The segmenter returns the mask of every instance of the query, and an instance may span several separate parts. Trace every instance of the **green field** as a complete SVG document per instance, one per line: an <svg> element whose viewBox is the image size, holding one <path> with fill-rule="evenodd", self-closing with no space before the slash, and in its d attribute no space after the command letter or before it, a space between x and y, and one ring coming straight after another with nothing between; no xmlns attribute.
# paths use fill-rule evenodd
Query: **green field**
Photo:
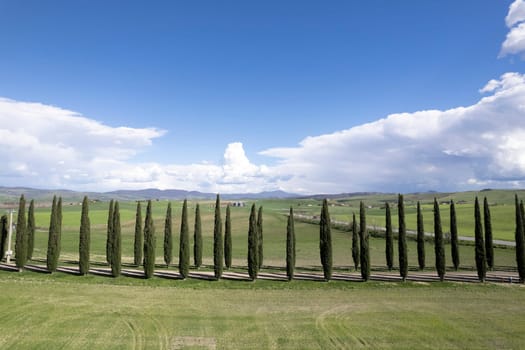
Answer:
<svg viewBox="0 0 525 350"><path fill-rule="evenodd" d="M292 204L298 212L305 206L296 200L266 200L255 203L264 207L264 266L285 268L286 214ZM320 267L319 252L319 235L318 226L296 221L297 249L297 267ZM75 204L63 206L63 227L61 257L62 261L78 261L78 237L80 217L80 206ZM247 202L248 206L241 208L232 208L233 264L237 266L246 266L249 206L252 202ZM108 203L95 203L90 206L90 215L92 232L91 259L95 262L105 263L106 224ZM133 260L133 246L136 204L132 202L122 202L120 206L122 229L122 262L130 264ZM203 264L212 265L214 201L200 203L203 229ZM38 208L36 212L36 223L38 230L36 234L34 259L42 261L46 259L50 208ZM334 266L344 268L352 265L350 233L337 230L333 230ZM162 247L164 218L167 201L153 203L157 240L157 264L162 264ZM372 238L370 243L371 255L372 266L384 266L384 240ZM174 262L178 262L178 243L182 202L173 202ZM497 249L495 253L495 263L499 266L515 266L515 254L513 249ZM474 247L468 245L460 246L462 266L468 268L474 266ZM415 242L408 240L409 265L417 266L417 253ZM190 235L192 240L195 202L189 202ZM433 266L433 244L429 242L426 250L427 266ZM367 221L372 225L376 217L374 212L381 209L370 209L367 215ZM337 218L342 207L330 207L333 217ZM407 207L407 220L416 215ZM492 216L496 228L499 221L495 212ZM446 244L447 258L450 257L450 246ZM313 208L320 210L319 206L306 207L313 213ZM224 221L225 208L221 208ZM452 265L448 258L448 266ZM143 204L143 219L145 209Z"/></svg>
<svg viewBox="0 0 525 350"><path fill-rule="evenodd" d="M525 347L525 311L521 305L525 302L525 287L514 284L430 282L359 282L339 281L323 282L295 280L291 282L260 280L255 282L227 280L215 281L193 278L182 280L157 276L150 280L134 277L115 278L96 275L80 276L60 272L52 273L0 271L0 348L5 349L45 349L56 348L79 349L261 349L381 348L385 349L464 348L489 349L495 348L518 349ZM286 212L291 204L298 211L320 212L319 201L285 200L266 200L256 202L264 207L264 271L284 273L285 255ZM296 221L297 271L321 273L319 253L319 226ZM63 210L63 233L60 265L75 268L78 261L79 203L65 203ZM246 273L249 200L245 208L232 208L234 271ZM91 262L93 267L105 268L107 203L91 203L92 236ZM121 202L123 269L131 269L136 202ZM352 269L350 232L333 229L333 268L339 273L351 273ZM37 232L33 265L45 265L50 208L37 208ZM202 201L201 206L204 241L204 266L201 271L212 271L213 202ZM166 271L162 259L163 224L167 201L153 202L157 239L157 271ZM370 238L371 270L385 272L384 239ZM515 249L496 248L495 263L498 269L512 270L515 266ZM174 262L178 263L178 243L182 202L173 201L174 235ZM461 270L472 271L474 267L474 245L461 245ZM409 269L416 270L417 260L415 242L408 240ZM427 270L432 273L434 264L433 245L429 241L426 246ZM335 206L330 208L335 218L347 212L350 207ZM190 202L190 234L192 234L195 202ZM446 245L447 267L451 268L450 247ZM368 210L370 218L377 209L373 209ZM168 268L177 271L177 265Z"/></svg>
<svg viewBox="0 0 525 350"><path fill-rule="evenodd" d="M525 288L515 285L440 283L429 284L409 283L291 282L258 281L254 283L230 281L213 282L193 280L177 281L155 278L149 281L130 278L79 277L57 273L52 276L27 272L19 273L0 272L0 303L1 319L0 348L5 349L216 349L315 349L340 348L420 349L431 348L456 349L519 349L525 347L525 313L522 306L525 299Z"/></svg>

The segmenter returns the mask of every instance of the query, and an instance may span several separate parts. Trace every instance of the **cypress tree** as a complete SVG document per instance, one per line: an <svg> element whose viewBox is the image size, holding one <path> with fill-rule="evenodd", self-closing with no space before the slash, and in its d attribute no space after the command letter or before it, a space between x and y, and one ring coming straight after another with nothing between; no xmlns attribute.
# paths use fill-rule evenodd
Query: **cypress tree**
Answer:
<svg viewBox="0 0 525 350"><path fill-rule="evenodd" d="M227 269L231 268L232 264L232 243L231 220L230 205L228 204L226 208L225 230L224 245L224 250L225 266Z"/></svg>
<svg viewBox="0 0 525 350"><path fill-rule="evenodd" d="M486 270L485 249L483 238L483 232L481 215L478 197L476 197L475 200L475 255L476 265L478 277L481 282L485 281L486 274Z"/></svg>
<svg viewBox="0 0 525 350"><path fill-rule="evenodd" d="M425 268L425 241L424 226L421 205L419 201L417 203L417 245L418 261L419 269L422 270Z"/></svg>
<svg viewBox="0 0 525 350"><path fill-rule="evenodd" d="M366 213L364 204L361 200L360 205L360 221L359 225L360 249L360 253L361 275L363 280L368 281L370 274L370 264L369 245L369 241L368 232L366 224Z"/></svg>
<svg viewBox="0 0 525 350"><path fill-rule="evenodd" d="M116 277L120 276L121 272L121 225L120 221L119 204L116 200L114 204L113 215L113 220L111 240L111 250L112 248L111 257L111 266L112 276Z"/></svg>
<svg viewBox="0 0 525 350"><path fill-rule="evenodd" d="M443 235L441 224L439 204L436 198L434 200L434 233L435 255L435 261L436 269L441 282L444 280L445 272L445 255Z"/></svg>
<svg viewBox="0 0 525 350"><path fill-rule="evenodd" d="M4 258L6 253L6 247L8 239L8 234L9 226L8 219L7 215L2 215L0 219L0 260Z"/></svg>
<svg viewBox="0 0 525 350"><path fill-rule="evenodd" d="M493 242L492 231L491 218L490 209L487 198L485 196L484 201L484 217L485 239L485 248L486 260L489 270L492 270L494 266L494 255Z"/></svg>
<svg viewBox="0 0 525 350"><path fill-rule="evenodd" d="M515 214L516 228L515 235L516 251L516 255L517 267L521 283L525 283L525 244L524 229L523 206L523 202L519 203L517 193L515 196Z"/></svg>
<svg viewBox="0 0 525 350"><path fill-rule="evenodd" d="M391 214L390 207L388 203L386 203L385 220L386 220L385 235L385 241L386 247L385 251L386 257L386 261L388 269L391 270L393 266L393 236L391 220Z"/></svg>
<svg viewBox="0 0 525 350"><path fill-rule="evenodd" d="M187 204L187 200L185 199L183 204L181 224L180 234L179 255L179 272L183 279L187 278L189 276L190 254L190 247L189 236L188 221Z"/></svg>
<svg viewBox="0 0 525 350"><path fill-rule="evenodd" d="M197 203L195 212L194 235L194 264L197 269L202 265L202 229L201 222L200 207Z"/></svg>
<svg viewBox="0 0 525 350"><path fill-rule="evenodd" d="M286 265L287 277L288 281L292 280L294 275L295 263L295 234L294 225L293 208L290 206L290 210L287 223L287 229L286 252Z"/></svg>
<svg viewBox="0 0 525 350"><path fill-rule="evenodd" d="M172 214L171 203L168 203L165 219L164 232L164 243L163 245L164 261L168 269L172 261L173 254L172 231ZM182 225L186 225L186 232L187 230L187 222L183 221L187 219L187 212L185 211L186 201L185 199L183 207L181 227L181 235L182 233ZM180 260L179 262L179 269L180 267ZM186 218L183 216L186 215Z"/></svg>
<svg viewBox="0 0 525 350"><path fill-rule="evenodd" d="M152 214L151 200L148 200L144 228L144 268L145 278L149 279L154 276L155 262L155 248L156 244L155 237L155 229Z"/></svg>
<svg viewBox="0 0 525 350"><path fill-rule="evenodd" d="M258 246L257 240L258 236L257 234L256 215L256 209L255 204L252 204L249 220L248 241L248 269L249 275L252 281L257 280L258 268L258 264L257 260L258 256L257 252Z"/></svg>
<svg viewBox="0 0 525 350"><path fill-rule="evenodd" d="M523 250L522 254L525 256L525 209L524 205L523 200L520 200L520 206L519 204L520 209L520 213L522 222L522 229L523 235L522 233ZM518 272L521 280L522 273L518 267ZM525 282L525 278L523 278L522 281ZM524 260L525 262L525 258L524 257Z"/></svg>
<svg viewBox="0 0 525 350"><path fill-rule="evenodd" d="M89 205L87 196L85 196L82 203L81 220L80 226L79 241L79 271L81 275L86 275L89 271L90 264L89 260L90 254L90 228L89 209L88 205Z"/></svg>
<svg viewBox="0 0 525 350"><path fill-rule="evenodd" d="M34 247L35 224L34 209L34 200L31 200L28 211L27 235L28 246L27 256L27 260L31 260L33 255Z"/></svg>
<svg viewBox="0 0 525 350"><path fill-rule="evenodd" d="M460 262L458 237L456 217L455 204L453 200L451 200L450 209L450 222L451 244L451 251L454 268L457 272Z"/></svg>
<svg viewBox="0 0 525 350"><path fill-rule="evenodd" d="M58 198L57 207L57 221L58 227L59 237L61 237L62 229L62 197L60 197ZM59 246L59 251L60 249L60 244Z"/></svg>
<svg viewBox="0 0 525 350"><path fill-rule="evenodd" d="M223 270L223 247L222 228L222 224L220 208L220 198L217 193L215 208L214 223L214 275L217 280L221 278Z"/></svg>
<svg viewBox="0 0 525 350"><path fill-rule="evenodd" d="M398 245L399 263L400 275L405 282L407 276L408 270L407 248L406 239L406 227L405 223L404 202L403 195L399 194L398 197L398 221L399 225L398 230Z"/></svg>
<svg viewBox="0 0 525 350"><path fill-rule="evenodd" d="M140 201L137 201L136 218L135 226L134 245L134 265L139 266L143 263L143 241L142 218L141 205Z"/></svg>
<svg viewBox="0 0 525 350"><path fill-rule="evenodd" d="M21 272L26 263L27 259L27 249L28 251L27 242L26 217L25 214L25 200L24 195L21 195L19 203L16 231L15 251L16 257L16 265Z"/></svg>
<svg viewBox="0 0 525 350"><path fill-rule="evenodd" d="M359 239L359 234L356 219L355 213L353 213L352 224L352 258L354 263L355 269L356 271L360 263Z"/></svg>
<svg viewBox="0 0 525 350"><path fill-rule="evenodd" d="M62 223L62 199L63 198L59 197L57 203L57 234L56 255L57 265L58 267L58 261L60 256L61 246Z"/></svg>
<svg viewBox="0 0 525 350"><path fill-rule="evenodd" d="M263 215L262 217L263 211L263 207L261 206L258 211L257 224L258 244L258 269L260 270L262 266L263 262Z"/></svg>
<svg viewBox="0 0 525 350"><path fill-rule="evenodd" d="M111 245L113 228L113 224L114 220L113 217L114 207L114 203L113 199L111 199L109 205L108 213L107 228L106 252L106 258L108 265L111 265L111 261L112 249Z"/></svg>
<svg viewBox="0 0 525 350"><path fill-rule="evenodd" d="M58 240L57 205L57 199L55 195L53 198L51 213L50 218L49 234L48 238L47 261L47 267L48 271L52 273L56 270L58 262L58 254L57 250Z"/></svg>
<svg viewBox="0 0 525 350"><path fill-rule="evenodd" d="M327 282L331 279L332 273L332 253L331 230L331 222L328 209L328 203L327 199L324 199L321 213L320 222L320 249L321 261L323 269L324 278Z"/></svg>

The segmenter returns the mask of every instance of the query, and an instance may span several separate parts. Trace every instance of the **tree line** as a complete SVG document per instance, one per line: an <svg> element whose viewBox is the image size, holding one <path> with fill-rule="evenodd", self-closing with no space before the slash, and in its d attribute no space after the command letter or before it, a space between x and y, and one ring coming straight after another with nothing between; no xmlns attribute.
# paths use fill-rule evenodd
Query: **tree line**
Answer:
<svg viewBox="0 0 525 350"><path fill-rule="evenodd" d="M134 241L134 265L143 266L145 278L150 278L154 276L156 239L151 199L147 204L145 221L142 220L141 201L137 202ZM486 196L483 201L483 218L479 201L476 196L474 207L475 229L475 257L478 279L485 282L486 272L494 267L494 255L490 209ZM215 205L213 239L213 259L215 280L221 279L224 267L228 270L232 265L232 239L230 206L226 206L226 213L223 236L220 198L217 194ZM27 219L25 213L26 202L23 194L20 199L17 219L15 247L16 265L21 271L33 255L35 230L34 199L30 202ZM351 226L351 253L355 269L360 268L362 280L367 281L370 277L370 266L369 237L366 222L365 204L361 200L359 210L359 224L353 212ZM263 208L253 204L250 211L248 231L247 264L250 280L256 280L263 263ZM108 211L106 249L106 259L113 277L121 276L121 227L118 201L110 200ZM54 196L52 203L48 239L46 266L51 273L57 270L60 253L62 222L62 199ZM327 198L322 205L319 226L319 250L324 279L328 282L332 277L333 260L332 255L331 223ZM83 197L79 237L79 274L84 275L90 271L90 226L88 197ZM520 282L525 282L525 214L523 201L515 195L515 223L516 259ZM184 199L181 218L178 267L180 276L184 279L189 276L191 248L189 230L187 200ZM436 197L433 202L435 266L439 279L443 281L446 273L444 242L439 204ZM404 282L407 278L408 268L405 216L403 195L399 194L397 206L398 210L398 251L399 274ZM293 280L296 258L296 243L293 208L290 207L286 230L286 272L288 280ZM394 237L390 206L386 202L385 215L385 255L387 268L392 271L394 256ZM459 268L460 262L455 204L452 200L449 205L451 257L455 271ZM173 253L172 210L169 202L165 215L163 249L166 267L172 265ZM193 240L193 265L198 269L202 264L202 232L200 206L196 204ZM425 236L421 204L417 201L417 251L419 270L425 269ZM6 214L0 218L0 255L5 256L8 229L8 221Z"/></svg>

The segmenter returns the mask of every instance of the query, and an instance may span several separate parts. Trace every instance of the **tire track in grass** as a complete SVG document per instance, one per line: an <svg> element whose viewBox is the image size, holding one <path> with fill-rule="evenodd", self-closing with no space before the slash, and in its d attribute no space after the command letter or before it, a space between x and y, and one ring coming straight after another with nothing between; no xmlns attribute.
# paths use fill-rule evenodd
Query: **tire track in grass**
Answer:
<svg viewBox="0 0 525 350"><path fill-rule="evenodd" d="M155 347L159 349L171 349L170 345L171 341L170 342L171 337L169 332L168 330L158 318L154 317L149 317L149 318L152 322L155 332L156 335L157 333L157 344L155 344Z"/></svg>
<svg viewBox="0 0 525 350"><path fill-rule="evenodd" d="M124 320L125 325L126 325L131 333L133 341L131 345L131 349L144 349L145 347L145 342L143 329L142 331L140 327L137 327L136 323L131 319L128 319Z"/></svg>
<svg viewBox="0 0 525 350"><path fill-rule="evenodd" d="M344 320L348 317L347 315L350 309L351 305L339 305L323 312L316 317L315 324L317 329L321 331L321 335L327 337L331 347L338 349L347 349L350 345L345 341L348 336L355 341L353 342L360 347L367 347L370 345L364 339L353 335L348 330L344 328Z"/></svg>
<svg viewBox="0 0 525 350"><path fill-rule="evenodd" d="M267 344L266 344L265 348L272 349L276 349L278 348L276 340L272 336L272 332L268 330L266 319L267 314L268 316L268 311L267 307L261 306L262 307L258 307L255 314L256 318L255 317L256 323L258 328L260 328L264 329L264 335L266 339Z"/></svg>

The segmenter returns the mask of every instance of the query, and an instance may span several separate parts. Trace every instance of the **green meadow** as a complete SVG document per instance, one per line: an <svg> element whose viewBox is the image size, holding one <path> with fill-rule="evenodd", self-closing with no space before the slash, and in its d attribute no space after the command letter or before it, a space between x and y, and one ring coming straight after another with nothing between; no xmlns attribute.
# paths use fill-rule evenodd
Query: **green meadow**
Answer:
<svg viewBox="0 0 525 350"><path fill-rule="evenodd" d="M326 282L295 280L291 282L260 279L254 282L229 280L212 281L196 278L181 280L159 276L146 280L140 277L109 277L98 275L79 276L62 272L51 274L31 271L17 272L4 270L0 275L0 349L152 349L333 349L352 348L406 349L442 348L447 349L491 349L496 348L517 349L525 347L525 308L525 287L516 284L431 282L367 282L335 281ZM255 203L264 207L264 262L262 271L284 273L285 257L286 213L291 205L297 213L320 215L320 200L262 200ZM319 226L297 220L297 272L321 273L319 253ZM78 258L78 239L81 207L75 202L63 205L63 228L60 265L75 268ZM249 206L254 202L246 200L247 207L232 208L233 248L233 271L246 273ZM105 268L107 201L90 204L92 267ZM174 266L163 266L162 247L166 201L154 201L153 205L157 244L157 271L177 270L181 201L173 201ZM136 202L120 202L123 270L132 269ZM351 233L333 228L333 254L334 272L355 274L351 257ZM213 271L213 201L200 201L204 237L203 272ZM39 207L36 212L37 233L32 265L45 265L50 207ZM370 237L371 272L385 270L384 239ZM344 201L332 201L331 213L333 218L344 220L356 209L360 198ZM515 249L497 247L495 251L495 264L498 269L513 269L515 265ZM461 270L472 271L474 267L474 245L461 245ZM368 221L380 220L384 212L380 207L384 199L369 202ZM409 268L417 268L416 242L408 240ZM429 241L426 245L427 270L432 273L434 264L433 245ZM195 202L189 202L190 236L193 232ZM430 202L425 204L427 220L426 231L432 231ZM512 218L513 206L507 203L493 206L509 209L508 216ZM447 267L451 268L450 247L446 245ZM465 203L465 210L461 217L467 220L470 203ZM498 222L497 210L492 210L493 223Z"/></svg>

